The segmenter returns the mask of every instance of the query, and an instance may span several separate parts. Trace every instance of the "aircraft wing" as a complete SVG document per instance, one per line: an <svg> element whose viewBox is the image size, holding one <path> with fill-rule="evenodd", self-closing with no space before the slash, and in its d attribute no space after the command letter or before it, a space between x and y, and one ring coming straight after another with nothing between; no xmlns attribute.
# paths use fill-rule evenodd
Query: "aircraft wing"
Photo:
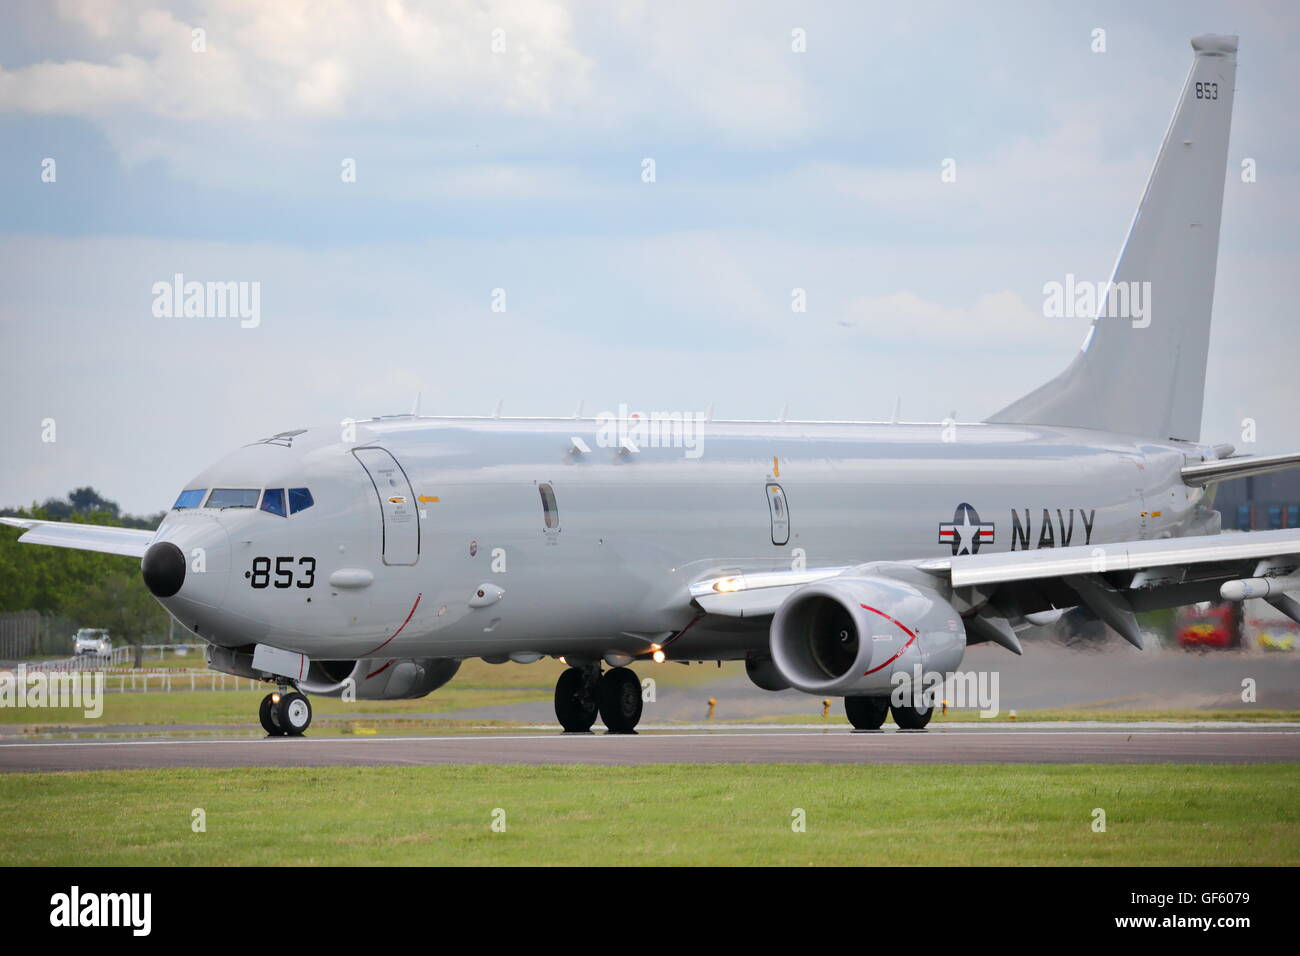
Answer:
<svg viewBox="0 0 1300 956"><path fill-rule="evenodd" d="M985 637L1019 652L1014 630L1034 622L1032 616L1083 605L1137 647L1142 647L1135 612L1220 600L1223 593L1261 596L1287 615L1300 622L1300 601L1285 592L1290 588L1300 592L1300 528L1271 531L1213 535L962 556L902 562L946 580L953 589L970 589L969 598L984 597L984 607L966 623ZM859 570L855 568L828 568L730 575L699 581L690 588L692 600L707 613L733 617L755 617L773 614L782 601L801 585ZM860 570L869 574L875 570L869 564Z"/></svg>
<svg viewBox="0 0 1300 956"><path fill-rule="evenodd" d="M1125 572L1146 571L1138 587L1152 588L1156 580L1251 576L1252 562L1270 558L1288 558L1292 564L1300 561L1300 528L1273 531L1199 536L961 556L918 564L924 570L948 570L954 587L1067 577L1083 574L1121 575Z"/></svg>
<svg viewBox="0 0 1300 956"><path fill-rule="evenodd" d="M99 525L12 517L0 517L0 523L27 530L18 540L23 543L40 544L142 558L155 535L155 531Z"/></svg>

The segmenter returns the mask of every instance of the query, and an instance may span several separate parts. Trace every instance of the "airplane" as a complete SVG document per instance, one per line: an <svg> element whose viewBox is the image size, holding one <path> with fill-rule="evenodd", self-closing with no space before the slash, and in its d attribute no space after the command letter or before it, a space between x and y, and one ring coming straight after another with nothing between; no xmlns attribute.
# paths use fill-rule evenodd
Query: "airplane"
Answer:
<svg viewBox="0 0 1300 956"><path fill-rule="evenodd" d="M1141 647L1135 612L1223 598L1262 597L1300 621L1300 529L1221 536L1212 490L1220 480L1300 466L1300 454L1240 457L1231 445L1203 443L1200 430L1237 50L1235 35L1192 38L1193 63L1110 281L1115 291L1150 282L1143 319L1123 315L1122 297L1108 290L1074 360L1055 378L980 423L669 420L669 427L700 426L708 439L699 454L645 441L646 420L619 415L612 438L592 440L609 419L397 416L285 431L233 451L187 483L155 532L7 517L26 542L140 557L143 582L171 616L205 640L210 668L275 684L258 711L269 736L301 736L313 719L309 694L379 699L420 698L452 680L464 658L531 663L549 655L568 664L555 686L555 715L566 732L589 732L598 716L611 733L634 733L644 707L635 662L742 660L757 687L843 697L853 727L924 729L934 712L933 700L890 697L901 674L956 672L968 645L991 642L1020 655L1019 632L1079 607Z"/></svg>

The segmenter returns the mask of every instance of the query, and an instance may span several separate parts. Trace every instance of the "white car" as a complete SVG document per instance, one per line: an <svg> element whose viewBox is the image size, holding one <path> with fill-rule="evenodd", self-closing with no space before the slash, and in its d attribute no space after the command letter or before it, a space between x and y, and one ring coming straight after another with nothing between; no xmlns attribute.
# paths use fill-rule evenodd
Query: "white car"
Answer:
<svg viewBox="0 0 1300 956"><path fill-rule="evenodd" d="M100 656L110 656L112 647L107 629L97 629L83 628L78 630L74 638L74 654L78 656L85 654Z"/></svg>

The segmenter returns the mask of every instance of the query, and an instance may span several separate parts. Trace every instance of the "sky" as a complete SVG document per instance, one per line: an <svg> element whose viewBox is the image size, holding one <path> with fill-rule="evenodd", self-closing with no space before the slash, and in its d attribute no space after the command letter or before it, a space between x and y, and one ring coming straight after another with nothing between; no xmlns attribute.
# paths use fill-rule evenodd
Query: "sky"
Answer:
<svg viewBox="0 0 1300 956"><path fill-rule="evenodd" d="M88 483L136 514L167 508L188 479L234 448L287 428L410 411L417 394L429 414L571 415L577 409L705 410L741 418L878 419L981 420L1065 368L1084 336L1087 319L1044 317L1044 284L1075 276L1104 282L1121 245L1192 58L1188 38L1211 32L1241 35L1202 439L1261 454L1300 450L1296 376L1300 179L1300 10L1289 3L1114 3L584 2L580 0L376 2L54 0L0 3L0 402L0 505L25 505ZM257 284L257 322L234 315L162 316L156 286L183 281ZM1254 160L1255 182L1240 181L1244 159Z"/></svg>

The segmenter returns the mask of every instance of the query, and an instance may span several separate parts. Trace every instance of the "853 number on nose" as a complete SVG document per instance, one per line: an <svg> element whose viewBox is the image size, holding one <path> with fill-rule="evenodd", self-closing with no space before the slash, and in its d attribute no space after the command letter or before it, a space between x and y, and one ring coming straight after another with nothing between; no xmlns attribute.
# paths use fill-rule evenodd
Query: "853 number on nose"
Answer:
<svg viewBox="0 0 1300 956"><path fill-rule="evenodd" d="M316 565L316 558L307 556L296 558L292 556L281 556L274 558L260 556L253 559L251 570L245 572L245 576L250 582L251 588L262 589L273 586L282 590L295 586L304 589L313 587Z"/></svg>

